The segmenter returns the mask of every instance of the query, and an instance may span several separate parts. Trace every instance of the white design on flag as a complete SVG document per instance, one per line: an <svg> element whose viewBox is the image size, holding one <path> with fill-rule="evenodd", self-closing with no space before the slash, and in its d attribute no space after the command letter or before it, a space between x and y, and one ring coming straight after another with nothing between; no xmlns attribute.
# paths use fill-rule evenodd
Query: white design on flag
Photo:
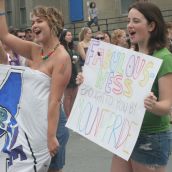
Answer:
<svg viewBox="0 0 172 172"><path fill-rule="evenodd" d="M51 158L47 146L47 122L48 100L50 84L50 77L45 74L35 70L26 67L22 67L16 66L14 67L6 65L0 65L0 166L2 167L1 172L6 172L6 165L8 167L7 172L47 172Z"/></svg>

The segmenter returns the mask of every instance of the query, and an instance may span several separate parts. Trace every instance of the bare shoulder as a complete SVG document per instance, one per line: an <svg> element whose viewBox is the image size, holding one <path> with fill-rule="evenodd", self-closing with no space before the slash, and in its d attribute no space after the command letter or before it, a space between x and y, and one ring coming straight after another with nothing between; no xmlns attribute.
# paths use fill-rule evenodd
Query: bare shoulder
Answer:
<svg viewBox="0 0 172 172"><path fill-rule="evenodd" d="M60 71L59 72L61 71L62 73L67 70L70 69L71 65L71 61L70 57L68 53L63 46L60 46L54 55L53 61L52 62L55 69L56 70Z"/></svg>
<svg viewBox="0 0 172 172"><path fill-rule="evenodd" d="M84 46L84 42L82 41L78 43L78 47L79 46L83 47Z"/></svg>
<svg viewBox="0 0 172 172"><path fill-rule="evenodd" d="M58 49L58 51L56 51L55 58L54 60L58 62L61 62L70 61L70 57L68 53L63 46L60 46Z"/></svg>
<svg viewBox="0 0 172 172"><path fill-rule="evenodd" d="M50 65L51 77L54 79L52 80L59 83L59 80L62 85L64 84L65 86L68 82L71 75L71 60L69 55L66 50L65 50L63 46L60 46L57 50L52 59L50 64L52 65Z"/></svg>
<svg viewBox="0 0 172 172"><path fill-rule="evenodd" d="M79 49L83 49L84 47L84 42L82 40L80 43L79 41L77 48Z"/></svg>

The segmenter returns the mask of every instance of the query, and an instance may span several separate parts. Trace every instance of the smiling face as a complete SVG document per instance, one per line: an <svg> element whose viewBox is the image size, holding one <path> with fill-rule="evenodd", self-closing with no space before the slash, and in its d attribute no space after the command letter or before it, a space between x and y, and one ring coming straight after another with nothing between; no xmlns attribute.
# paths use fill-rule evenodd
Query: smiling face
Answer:
<svg viewBox="0 0 172 172"><path fill-rule="evenodd" d="M47 42L47 39L53 37L59 37L62 30L63 30L64 22L62 14L59 10L53 7L39 6L34 8L31 15L32 19L32 31L35 37L35 41L36 41L39 43Z"/></svg>
<svg viewBox="0 0 172 172"><path fill-rule="evenodd" d="M132 44L137 44L138 46L138 50L141 52L152 55L155 50L158 50L165 47L166 45L166 27L164 19L160 10L159 7L152 3L146 2L136 2L131 5L129 9L128 18L128 24L127 26L128 34Z"/></svg>
<svg viewBox="0 0 172 172"><path fill-rule="evenodd" d="M129 36L130 39L132 43L140 45L144 45L147 46L149 38L150 38L150 32L153 31L154 27L152 24L153 23L148 23L148 22L142 13L141 13L136 9L133 8L129 11L128 16L128 23L127 28Z"/></svg>
<svg viewBox="0 0 172 172"><path fill-rule="evenodd" d="M69 43L72 42L72 37L73 39L72 34L72 33L68 31L67 32L65 36L66 43L67 42Z"/></svg>
<svg viewBox="0 0 172 172"><path fill-rule="evenodd" d="M49 26L46 20L42 17L38 17L33 15L32 20L32 32L36 42L38 43L45 42L48 38L49 40L50 34L51 36L51 31Z"/></svg>
<svg viewBox="0 0 172 172"><path fill-rule="evenodd" d="M110 36L106 33L104 33L104 41L108 43L112 42L111 41Z"/></svg>

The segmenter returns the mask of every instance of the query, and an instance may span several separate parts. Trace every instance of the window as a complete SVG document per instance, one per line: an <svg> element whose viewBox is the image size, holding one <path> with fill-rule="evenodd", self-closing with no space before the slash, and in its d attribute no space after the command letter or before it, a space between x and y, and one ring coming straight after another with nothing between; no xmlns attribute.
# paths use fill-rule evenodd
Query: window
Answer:
<svg viewBox="0 0 172 172"><path fill-rule="evenodd" d="M25 0L20 0L20 7L25 7Z"/></svg>
<svg viewBox="0 0 172 172"><path fill-rule="evenodd" d="M20 0L20 23L21 27L25 27L27 22L26 19L26 7L25 0Z"/></svg>
<svg viewBox="0 0 172 172"><path fill-rule="evenodd" d="M121 0L121 13L124 14L128 13L128 8L131 4L135 2L137 0Z"/></svg>
<svg viewBox="0 0 172 172"><path fill-rule="evenodd" d="M12 1L11 0L7 0L5 1L6 11L6 16L8 25L11 26L13 25L12 12Z"/></svg>

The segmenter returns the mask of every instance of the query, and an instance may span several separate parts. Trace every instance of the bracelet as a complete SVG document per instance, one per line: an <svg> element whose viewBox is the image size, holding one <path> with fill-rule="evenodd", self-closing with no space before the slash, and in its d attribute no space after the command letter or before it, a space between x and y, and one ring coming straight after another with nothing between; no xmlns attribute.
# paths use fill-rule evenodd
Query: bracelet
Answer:
<svg viewBox="0 0 172 172"><path fill-rule="evenodd" d="M2 16L6 14L5 11L4 12L0 12L0 16Z"/></svg>

